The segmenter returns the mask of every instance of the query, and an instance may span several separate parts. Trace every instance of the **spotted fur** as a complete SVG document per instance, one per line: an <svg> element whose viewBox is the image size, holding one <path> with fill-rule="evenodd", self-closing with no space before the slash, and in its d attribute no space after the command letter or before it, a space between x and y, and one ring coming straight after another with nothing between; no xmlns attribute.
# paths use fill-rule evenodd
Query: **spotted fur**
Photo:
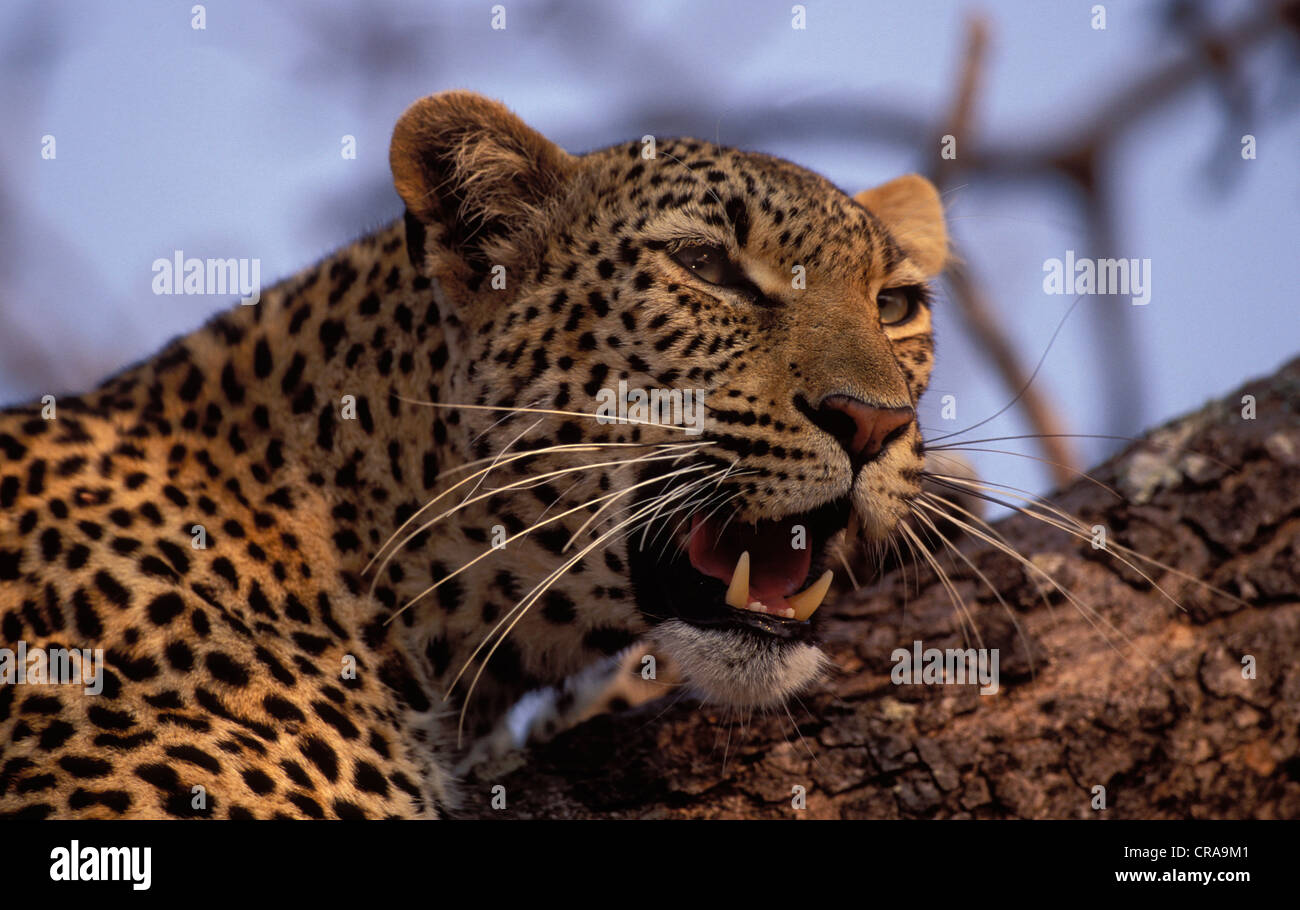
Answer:
<svg viewBox="0 0 1300 910"><path fill-rule="evenodd" d="M0 637L8 646L104 648L105 691L94 697L73 686L0 686L0 812L26 816L332 817L437 816L456 802L450 773L460 709L467 733L486 732L525 691L562 680L648 636L707 698L754 702L758 686L780 696L812 683L821 664L814 644L779 653L667 619L636 599L631 536L617 534L579 560L527 610L485 660L484 636L596 531L611 528L633 496L600 515L573 548L566 544L599 507L582 503L641 484L645 464L625 464L537 477L692 440L663 427L606 425L581 416L510 412L518 407L591 414L599 389L617 384L708 389L707 429L684 463L722 470L736 521L777 517L848 497L869 537L888 534L918 486L922 447L915 424L877 460L857 467L817 415L816 403L834 393L888 406L914 406L927 382L933 355L928 308L900 328L882 327L874 303L881 287L922 282L939 268L947 245L933 188L909 177L851 199L816 175L781 160L691 140L629 143L577 157L563 152L495 103L463 92L422 100L396 126L391 162L406 216L217 318L83 396L57 399L57 419L43 419L39 404L0 414ZM693 278L670 255L690 238L720 244L742 263L761 297L746 300ZM422 516L511 482L397 546L389 537L476 460L498 458L498 467ZM548 447L612 443L628 447L510 457ZM791 288L796 266L806 271L806 289ZM207 548L192 546L199 525Z"/></svg>

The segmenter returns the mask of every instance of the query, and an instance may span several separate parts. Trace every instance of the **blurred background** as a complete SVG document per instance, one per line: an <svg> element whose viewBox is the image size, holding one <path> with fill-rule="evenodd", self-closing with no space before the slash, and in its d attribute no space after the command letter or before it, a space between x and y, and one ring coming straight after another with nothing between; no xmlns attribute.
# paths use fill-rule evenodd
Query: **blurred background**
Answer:
<svg viewBox="0 0 1300 910"><path fill-rule="evenodd" d="M501 99L539 130L574 153L642 136L690 135L780 155L822 173L849 193L915 169L940 181L960 259L937 304L938 367L921 416L932 438L998 414L1023 386L1061 328L1026 395L967 439L1047 431L1128 435L1177 415L1300 352L1300 323L1295 298L1300 192L1300 90L1295 3L1159 0L984 2L808 0L803 29L792 28L792 2L503 0L505 29L494 29L491 2L208 2L85 3L72 0L9 0L0 11L0 71L6 136L0 154L0 403L84 389L233 303L233 298L153 295L151 263L161 256L258 257L266 286L401 213L386 163L391 126L410 101L438 90L467 87ZM1071 249L1079 256L1151 259L1151 303L1088 296L1061 325L1075 298L1043 293L1043 263ZM981 475L1042 492L1053 484L1051 466L1002 454L972 454ZM1087 466L1123 443L1075 438L1051 447L1030 441L991 444ZM956 136L956 160L939 157L944 134ZM941 416L943 395L955 395L955 418ZM1256 158L1241 156L1246 134L1255 137ZM345 135L355 137L356 158L341 155ZM55 138L56 158L41 156L47 135Z"/></svg>

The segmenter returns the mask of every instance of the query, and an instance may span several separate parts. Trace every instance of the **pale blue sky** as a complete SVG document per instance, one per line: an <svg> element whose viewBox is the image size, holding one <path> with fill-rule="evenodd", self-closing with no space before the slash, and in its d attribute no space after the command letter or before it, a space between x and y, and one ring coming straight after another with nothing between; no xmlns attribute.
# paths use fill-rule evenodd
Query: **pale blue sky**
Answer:
<svg viewBox="0 0 1300 910"><path fill-rule="evenodd" d="M850 193L927 163L918 148L861 141L854 126L808 131L801 120L809 110L869 111L897 108L932 123L948 106L968 4L934 2L807 2L807 31L790 29L790 2L506 2L507 29L490 29L490 3L207 3L207 30L190 28L190 3L33 2L5 3L0 19L6 133L0 187L5 249L0 265L0 402L83 389L228 305L225 299L150 294L151 262L179 248L194 256L258 257L268 285L401 212L388 180L387 145L392 125L407 103L436 90L462 86L495 95L560 144L576 152L647 134L683 133L760 148L820 171ZM1152 303L1124 310L1144 354L1145 425L1169 418L1300 352L1295 303L1300 122L1294 105L1251 122L1259 159L1242 162L1236 138L1224 135L1213 93L1201 88L1142 124L1115 158L1119 255L1152 260ZM994 38L979 119L985 136L1026 143L1085 119L1108 93L1177 52L1159 25L1163 2L1109 2L1106 31L1089 28L1091 2L983 3ZM946 196L953 232L1028 361L1036 360L1071 300L1042 293L1042 262L1087 247L1077 208L1040 189L971 183ZM1109 365L1083 314L1075 313L1046 361L1041 380L1075 432L1135 432L1140 426L1115 426L1098 380ZM972 354L950 309L940 305L936 393L956 392L962 425L996 411L1008 397L986 363ZM1294 94L1275 47L1251 65L1268 98ZM1044 476L1019 460L980 458L984 476L1041 488ZM1017 414L981 428L981 436L1025 431ZM42 161L39 142L48 133L57 139L57 160ZM1079 446L1090 464L1112 447L1092 441ZM344 133L357 137L357 160L338 154ZM1215 163L1234 178L1221 189L1207 179ZM1249 4L1223 1L1215 7L1226 21ZM937 393L923 421L937 427Z"/></svg>

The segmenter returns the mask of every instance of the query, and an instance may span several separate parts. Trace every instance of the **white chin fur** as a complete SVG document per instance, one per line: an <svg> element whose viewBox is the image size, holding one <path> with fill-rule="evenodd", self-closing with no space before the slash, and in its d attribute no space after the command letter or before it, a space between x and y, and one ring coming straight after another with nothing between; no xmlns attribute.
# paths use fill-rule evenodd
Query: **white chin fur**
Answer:
<svg viewBox="0 0 1300 910"><path fill-rule="evenodd" d="M738 632L696 628L680 620L672 619L664 622L655 629L654 638L688 683L706 702L725 706L750 708L776 706L810 686L822 676L829 662L820 649L807 643L764 638Z"/></svg>

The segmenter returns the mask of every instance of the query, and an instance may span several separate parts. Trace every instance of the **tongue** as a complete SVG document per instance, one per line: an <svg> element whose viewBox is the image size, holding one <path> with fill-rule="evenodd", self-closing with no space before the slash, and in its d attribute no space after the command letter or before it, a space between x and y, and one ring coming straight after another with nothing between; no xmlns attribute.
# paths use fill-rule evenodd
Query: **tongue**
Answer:
<svg viewBox="0 0 1300 910"><path fill-rule="evenodd" d="M730 585L738 559L744 551L750 554L749 597L771 607L785 608L785 597L796 592L807 577L811 566L811 551L806 548L793 548L795 521L762 521L755 525L741 525L734 521L728 523L697 515L692 524L689 547L689 558L692 566L701 573Z"/></svg>

